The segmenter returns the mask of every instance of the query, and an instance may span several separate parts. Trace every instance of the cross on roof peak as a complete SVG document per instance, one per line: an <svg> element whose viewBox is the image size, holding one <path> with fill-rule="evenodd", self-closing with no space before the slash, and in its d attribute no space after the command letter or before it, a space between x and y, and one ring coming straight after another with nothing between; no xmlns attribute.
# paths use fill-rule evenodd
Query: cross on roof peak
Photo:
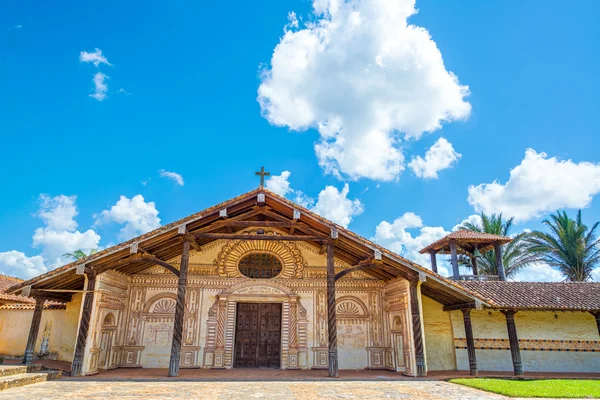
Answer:
<svg viewBox="0 0 600 400"><path fill-rule="evenodd" d="M265 170L264 166L262 166L260 171L259 172L255 172L255 176L256 175L260 176L260 183L259 187L264 187L264 177L266 176L270 176L270 172L265 172Z"/></svg>

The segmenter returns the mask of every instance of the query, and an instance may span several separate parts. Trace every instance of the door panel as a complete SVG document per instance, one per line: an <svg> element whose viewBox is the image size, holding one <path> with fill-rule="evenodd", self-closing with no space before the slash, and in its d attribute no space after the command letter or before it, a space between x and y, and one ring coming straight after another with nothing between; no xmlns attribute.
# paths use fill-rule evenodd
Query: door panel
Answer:
<svg viewBox="0 0 600 400"><path fill-rule="evenodd" d="M235 344L235 357L234 366L238 368L254 368L258 367L267 368L280 368L280 362L281 330L281 304L277 303L273 304L269 303L237 303L237 314Z"/></svg>

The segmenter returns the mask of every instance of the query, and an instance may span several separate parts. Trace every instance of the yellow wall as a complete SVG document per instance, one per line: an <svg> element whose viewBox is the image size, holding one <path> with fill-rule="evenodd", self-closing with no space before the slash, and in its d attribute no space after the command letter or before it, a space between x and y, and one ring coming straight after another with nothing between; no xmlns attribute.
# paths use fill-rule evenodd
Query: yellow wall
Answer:
<svg viewBox="0 0 600 400"><path fill-rule="evenodd" d="M518 311L515 315L515 322L519 340L556 340L579 341L600 341L595 319L589 312L546 312ZM520 350L524 371L561 372L600 372L600 357L598 352ZM475 339L508 339L506 320L503 314L499 311L481 310L472 310L471 315L474 335ZM509 350L488 350L476 349L477 362L480 371L513 371L511 355ZM463 319L460 311L452 311L452 320L456 338L465 338ZM463 370L468 370L468 358L466 349L457 349L456 354L458 369Z"/></svg>
<svg viewBox="0 0 600 400"><path fill-rule="evenodd" d="M74 294L72 301L67 304L66 310L57 310L47 309L43 310L38 334L35 347L35 353L39 352L45 330L49 330L49 352L56 355L58 360L72 361L77 330L81 299L81 294ZM20 357L24 354L34 310L5 310L0 310L0 354L12 357Z"/></svg>
<svg viewBox="0 0 600 400"><path fill-rule="evenodd" d="M440 370L452 370L456 369L456 364L454 348L453 329L449 312L443 311L443 306L430 298L422 295L423 320L425 335L427 368L431 371Z"/></svg>

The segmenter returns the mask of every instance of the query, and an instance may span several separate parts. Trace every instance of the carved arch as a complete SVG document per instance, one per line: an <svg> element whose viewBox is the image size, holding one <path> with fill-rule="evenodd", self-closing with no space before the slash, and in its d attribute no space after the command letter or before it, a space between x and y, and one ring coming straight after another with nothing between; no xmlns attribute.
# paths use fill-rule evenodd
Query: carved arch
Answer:
<svg viewBox="0 0 600 400"><path fill-rule="evenodd" d="M268 253L278 258L282 264L282 270L278 278L301 278L303 275L304 261L300 251L294 242L284 241L249 240L245 241L241 240L229 240L222 248L214 262L216 266L219 275L229 277L243 277L238 268L239 261L245 256L252 253Z"/></svg>
<svg viewBox="0 0 600 400"><path fill-rule="evenodd" d="M105 327L111 327L115 326L115 318L113 314L113 313L110 312L106 314L103 320L102 326Z"/></svg>
<svg viewBox="0 0 600 400"><path fill-rule="evenodd" d="M172 293L164 292L166 293L161 293L154 296L148 300L146 302L144 308L144 313L149 313L152 306L159 302L160 300L165 299L171 299L175 301L176 303L177 298L176 294Z"/></svg>
<svg viewBox="0 0 600 400"><path fill-rule="evenodd" d="M338 298L336 302L336 306L337 318L343 319L346 318L356 319L357 318L368 318L369 314L368 310L365 304L359 299L353 296L343 296Z"/></svg>

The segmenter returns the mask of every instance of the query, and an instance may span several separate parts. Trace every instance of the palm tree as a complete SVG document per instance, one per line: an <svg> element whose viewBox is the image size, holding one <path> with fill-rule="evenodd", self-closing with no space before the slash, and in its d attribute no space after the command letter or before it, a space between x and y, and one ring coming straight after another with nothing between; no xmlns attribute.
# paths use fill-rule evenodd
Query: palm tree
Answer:
<svg viewBox="0 0 600 400"><path fill-rule="evenodd" d="M522 232L513 237L511 242L502 246L503 262L506 277L514 276L520 269L536 261L535 257L529 250L529 246L527 240L529 234L526 232ZM503 219L502 214L493 214L489 216L484 213L480 213L481 224L467 222L463 224L458 228L477 232L481 232L505 236L509 236L513 223L514 217L507 220ZM483 253L477 260L478 269L478 273L482 275L498 275L498 271L496 265L495 252L493 249ZM472 269L471 258L462 255L459 259L459 265L466 266Z"/></svg>
<svg viewBox="0 0 600 400"><path fill-rule="evenodd" d="M65 258L70 258L75 261L80 260L89 256L96 253L98 249L91 249L88 255L83 250L79 249L77 250L76 250L72 253L67 253L63 254L64 259Z"/></svg>
<svg viewBox="0 0 600 400"><path fill-rule="evenodd" d="M532 232L529 240L531 248L540 261L544 262L551 266L556 268L565 275L567 281L589 281L593 269L600 261L600 242L594 233L600 222L596 222L590 229L582 223L581 210L578 210L575 221L568 217L565 211L558 211L542 222L549 229L549 233L537 231Z"/></svg>

